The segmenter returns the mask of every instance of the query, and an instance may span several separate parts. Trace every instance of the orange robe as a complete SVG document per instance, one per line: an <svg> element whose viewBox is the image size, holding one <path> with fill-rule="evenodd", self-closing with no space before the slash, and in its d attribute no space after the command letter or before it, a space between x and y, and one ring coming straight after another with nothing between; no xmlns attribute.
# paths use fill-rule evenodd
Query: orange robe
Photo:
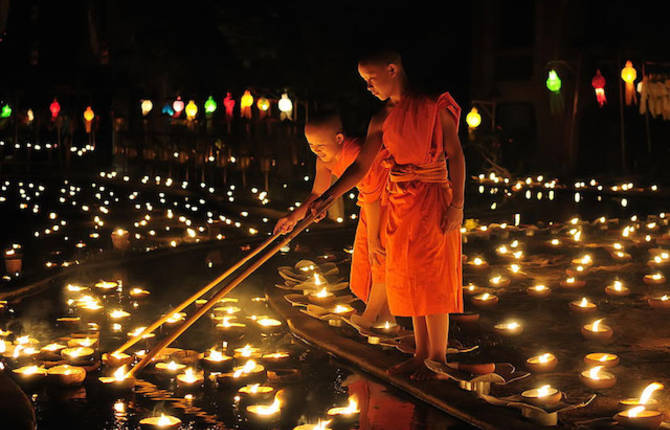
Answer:
<svg viewBox="0 0 670 430"><path fill-rule="evenodd" d="M433 314L463 312L462 288L461 239L460 229L442 233L440 223L453 197L453 189L446 175L446 165L444 160L443 134L438 111L445 108L459 124L460 108L448 93L444 93L436 100L423 96L407 97L391 109L383 125L383 142L391 156L385 163L391 167L390 179L388 183L386 235L386 284L389 307L394 316L423 316Z"/></svg>
<svg viewBox="0 0 670 430"><path fill-rule="evenodd" d="M389 171L388 167L384 167L383 162L388 156L388 152L383 148L377 155L369 171L357 185L359 193L357 204L361 207L353 248L352 262L350 276L350 289L360 299L367 302L372 283L384 284L385 280L385 266L384 261L371 266L368 257L367 215L363 204L380 200L386 187ZM331 166L327 166L333 175L339 178L349 166L356 160L362 144L361 139L345 139L339 160ZM384 223L385 208L381 208L382 220L380 220L380 239L383 245L385 244Z"/></svg>

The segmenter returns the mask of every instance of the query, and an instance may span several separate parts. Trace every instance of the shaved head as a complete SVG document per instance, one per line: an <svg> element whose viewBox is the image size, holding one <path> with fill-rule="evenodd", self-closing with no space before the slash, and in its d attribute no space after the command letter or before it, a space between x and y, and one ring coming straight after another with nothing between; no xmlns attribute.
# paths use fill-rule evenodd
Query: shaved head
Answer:
<svg viewBox="0 0 670 430"><path fill-rule="evenodd" d="M343 126L340 114L329 112L311 116L304 129L305 136L313 153L324 162L328 163L332 162L339 157L344 137Z"/></svg>
<svg viewBox="0 0 670 430"><path fill-rule="evenodd" d="M358 65L358 70L359 74L366 84L367 90L380 100L386 100L395 95L397 97L403 87L406 86L406 78L400 54L397 51L388 49L380 49L361 56Z"/></svg>

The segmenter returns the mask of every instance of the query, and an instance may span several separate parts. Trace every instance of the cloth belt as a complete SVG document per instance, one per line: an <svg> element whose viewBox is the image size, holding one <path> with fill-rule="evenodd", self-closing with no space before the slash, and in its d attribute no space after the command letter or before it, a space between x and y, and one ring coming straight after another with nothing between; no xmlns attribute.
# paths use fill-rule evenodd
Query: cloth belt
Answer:
<svg viewBox="0 0 670 430"><path fill-rule="evenodd" d="M401 165L393 163L392 160L384 160L391 163L390 167L389 180L392 182L401 182L418 181L426 183L450 184L447 175L447 169L446 160L443 153L438 159L433 162L419 165L409 164Z"/></svg>

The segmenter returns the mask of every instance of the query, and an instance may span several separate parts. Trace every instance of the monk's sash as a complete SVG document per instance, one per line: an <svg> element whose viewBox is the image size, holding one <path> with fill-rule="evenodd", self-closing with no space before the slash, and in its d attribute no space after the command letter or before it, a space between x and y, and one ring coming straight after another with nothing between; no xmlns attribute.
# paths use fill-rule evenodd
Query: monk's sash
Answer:
<svg viewBox="0 0 670 430"><path fill-rule="evenodd" d="M449 184L446 161L443 153L439 158L432 162L419 165L411 164L406 164L402 165L396 164L391 161L389 179L392 182L401 182L418 181L426 183L430 183Z"/></svg>

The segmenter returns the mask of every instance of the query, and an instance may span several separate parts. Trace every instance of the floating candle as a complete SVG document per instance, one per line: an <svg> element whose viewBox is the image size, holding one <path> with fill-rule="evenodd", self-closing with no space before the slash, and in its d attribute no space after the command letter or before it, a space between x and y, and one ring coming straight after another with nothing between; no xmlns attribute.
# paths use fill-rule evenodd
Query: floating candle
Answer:
<svg viewBox="0 0 670 430"><path fill-rule="evenodd" d="M585 281L576 279L575 277L568 277L560 282L561 287L568 288L579 288L584 286L585 285Z"/></svg>
<svg viewBox="0 0 670 430"><path fill-rule="evenodd" d="M484 293L479 295L471 297L472 304L478 307L489 307L494 305L499 302L498 296L487 293Z"/></svg>
<svg viewBox="0 0 670 430"><path fill-rule="evenodd" d="M178 428L181 424L181 420L176 417L162 414L159 416L150 417L142 419L139 423L140 427L144 430L163 430L174 429Z"/></svg>
<svg viewBox="0 0 670 430"><path fill-rule="evenodd" d="M287 352L278 351L273 353L264 354L261 359L264 364L271 365L276 365L282 363L284 363L290 359L290 354Z"/></svg>
<svg viewBox="0 0 670 430"><path fill-rule="evenodd" d="M116 288L119 285L115 282L107 281L100 281L94 285L95 287L105 291L111 290Z"/></svg>
<svg viewBox="0 0 670 430"><path fill-rule="evenodd" d="M243 386L238 390L238 394L245 398L258 400L263 399L269 399L274 397L275 392L275 388L270 386L263 386L258 383L254 384L250 384Z"/></svg>
<svg viewBox="0 0 670 430"><path fill-rule="evenodd" d="M129 375L126 370L126 366L124 365L119 368L113 373L111 377L98 377L99 381L106 387L111 387L118 390L128 390L133 388L135 383L134 378Z"/></svg>
<svg viewBox="0 0 670 430"><path fill-rule="evenodd" d="M66 348L61 351L61 355L68 363L73 365L84 364L91 361L93 357L94 351L92 348L86 347L77 347L73 348Z"/></svg>
<svg viewBox="0 0 670 430"><path fill-rule="evenodd" d="M644 406L637 406L630 409L617 413L614 418L619 423L626 427L637 428L655 429L660 426L663 420L663 414L658 411L646 410Z"/></svg>
<svg viewBox="0 0 670 430"><path fill-rule="evenodd" d="M130 355L120 352L116 351L112 353L106 353L102 355L102 360L104 364L110 366L114 367L118 367L129 364L132 360L132 357Z"/></svg>
<svg viewBox="0 0 670 430"><path fill-rule="evenodd" d="M589 266L593 264L593 260L590 254L586 254L581 257L576 259L572 259L572 264L585 266Z"/></svg>
<svg viewBox="0 0 670 430"><path fill-rule="evenodd" d="M528 294L533 297L545 297L549 295L551 291L551 289L541 284L539 284L528 288L527 291Z"/></svg>
<svg viewBox="0 0 670 430"><path fill-rule="evenodd" d="M664 275L660 272L656 272L652 274L648 274L644 275L643 280L644 283L650 285L659 285L665 283L666 279Z"/></svg>
<svg viewBox="0 0 670 430"><path fill-rule="evenodd" d="M612 296L626 296L630 294L630 290L626 287L625 287L621 281L615 280L612 284L607 286L605 290L606 294Z"/></svg>
<svg viewBox="0 0 670 430"><path fill-rule="evenodd" d="M43 367L35 365L30 365L11 370L18 376L19 383L27 384L31 384L39 382L47 376L47 370Z"/></svg>
<svg viewBox="0 0 670 430"><path fill-rule="evenodd" d="M505 287L509 285L510 284L510 280L500 275L495 275L489 279L489 284L493 287Z"/></svg>
<svg viewBox="0 0 670 430"><path fill-rule="evenodd" d="M136 288L132 288L129 292L130 296L137 299L140 298L146 297L146 296L150 295L150 292L141 288L135 287Z"/></svg>
<svg viewBox="0 0 670 430"><path fill-rule="evenodd" d="M589 353L584 358L584 363L589 366L602 366L606 368L614 367L618 365L620 361L618 356L614 354L604 353Z"/></svg>
<svg viewBox="0 0 670 430"><path fill-rule="evenodd" d="M670 309L670 296L666 294L665 295L658 297L652 297L647 299L648 303L652 308L659 309Z"/></svg>
<svg viewBox="0 0 670 430"><path fill-rule="evenodd" d="M615 385L616 381L616 376L613 374L608 372L602 371L604 366L596 366L580 373L580 379L582 383L593 389L602 389L609 388Z"/></svg>
<svg viewBox="0 0 670 430"><path fill-rule="evenodd" d="M217 372L227 371L231 369L233 364L233 358L229 356L225 355L220 351L213 347L202 357L201 362L203 367L211 371L219 371Z"/></svg>
<svg viewBox="0 0 670 430"><path fill-rule="evenodd" d="M86 375L85 369L81 367L71 366L66 364L52 367L47 370L47 378L53 381L60 386L74 386L81 385L85 379Z"/></svg>
<svg viewBox="0 0 670 430"><path fill-rule="evenodd" d="M328 291L326 287L323 288L315 292L310 293L308 296L309 300L315 304L326 305L330 303L335 300L336 296L332 293Z"/></svg>
<svg viewBox="0 0 670 430"><path fill-rule="evenodd" d="M201 373L196 373L193 368L189 367L185 369L184 373L177 375L177 382L179 387L184 388L192 388L196 387L200 385L204 382L204 375Z"/></svg>
<svg viewBox="0 0 670 430"><path fill-rule="evenodd" d="M167 374L174 375L186 367L186 365L178 363L171 361L167 363L162 362L156 363L155 368L158 370Z"/></svg>
<svg viewBox="0 0 670 430"><path fill-rule="evenodd" d="M256 320L256 322L261 329L265 331L273 331L281 327L282 326L282 322L278 320L271 318L267 317L263 317Z"/></svg>
<svg viewBox="0 0 670 430"><path fill-rule="evenodd" d="M281 402L277 393L274 399L273 403L269 405L258 404L247 406L246 411L252 416L259 420L264 421L276 419L280 415L281 409Z"/></svg>
<svg viewBox="0 0 670 430"><path fill-rule="evenodd" d="M515 321L509 321L511 322L499 323L494 326L495 331L502 335L511 336L518 335L523 331L523 327L519 322Z"/></svg>
<svg viewBox="0 0 670 430"><path fill-rule="evenodd" d="M528 402L538 406L547 407L552 407L557 405L560 401L562 397L562 393L549 385L544 385L538 388L525 391L521 393L521 397Z"/></svg>
<svg viewBox="0 0 670 430"><path fill-rule="evenodd" d="M483 258L479 257L475 257L474 259L468 262L467 263L468 266L477 269L484 269L488 267L488 264Z"/></svg>
<svg viewBox="0 0 670 430"><path fill-rule="evenodd" d="M465 294L471 295L476 294L478 293L480 289L475 285L471 283L470 283L462 289Z"/></svg>
<svg viewBox="0 0 670 430"><path fill-rule="evenodd" d="M335 407L328 410L327 415L330 417L336 417L340 416L345 417L352 417L357 416L360 412L357 400L353 395L348 398L348 404L344 407Z"/></svg>
<svg viewBox="0 0 670 430"><path fill-rule="evenodd" d="M554 355L550 353L545 353L540 355L532 357L526 360L526 367L531 371L536 373L547 372L553 371L558 362L558 361Z"/></svg>
<svg viewBox="0 0 670 430"><path fill-rule="evenodd" d="M388 321L384 321L386 322L376 324L372 328L377 331L388 335L396 333L400 331L400 327L398 324Z"/></svg>
<svg viewBox="0 0 670 430"><path fill-rule="evenodd" d="M116 320L126 318L130 316L131 314L127 312L120 309L114 309L116 310L112 310L109 314L110 318Z"/></svg>
<svg viewBox="0 0 670 430"><path fill-rule="evenodd" d="M597 306L595 303L591 302L585 297L580 300L576 300L569 303L569 306L571 310L584 313L594 312L597 308Z"/></svg>
<svg viewBox="0 0 670 430"><path fill-rule="evenodd" d="M591 324L587 324L583 326L581 331L583 336L587 339L592 340L606 341L610 339L613 334L613 330L608 326L601 323L603 319L599 319Z"/></svg>
<svg viewBox="0 0 670 430"><path fill-rule="evenodd" d="M349 317L354 312L354 308L346 304L338 304L333 308L331 308L331 312L334 314L344 317Z"/></svg>
<svg viewBox="0 0 670 430"><path fill-rule="evenodd" d="M243 347L238 348L234 349L234 358L238 359L243 358L251 358L256 359L261 358L262 354L260 348L254 347L248 344Z"/></svg>

